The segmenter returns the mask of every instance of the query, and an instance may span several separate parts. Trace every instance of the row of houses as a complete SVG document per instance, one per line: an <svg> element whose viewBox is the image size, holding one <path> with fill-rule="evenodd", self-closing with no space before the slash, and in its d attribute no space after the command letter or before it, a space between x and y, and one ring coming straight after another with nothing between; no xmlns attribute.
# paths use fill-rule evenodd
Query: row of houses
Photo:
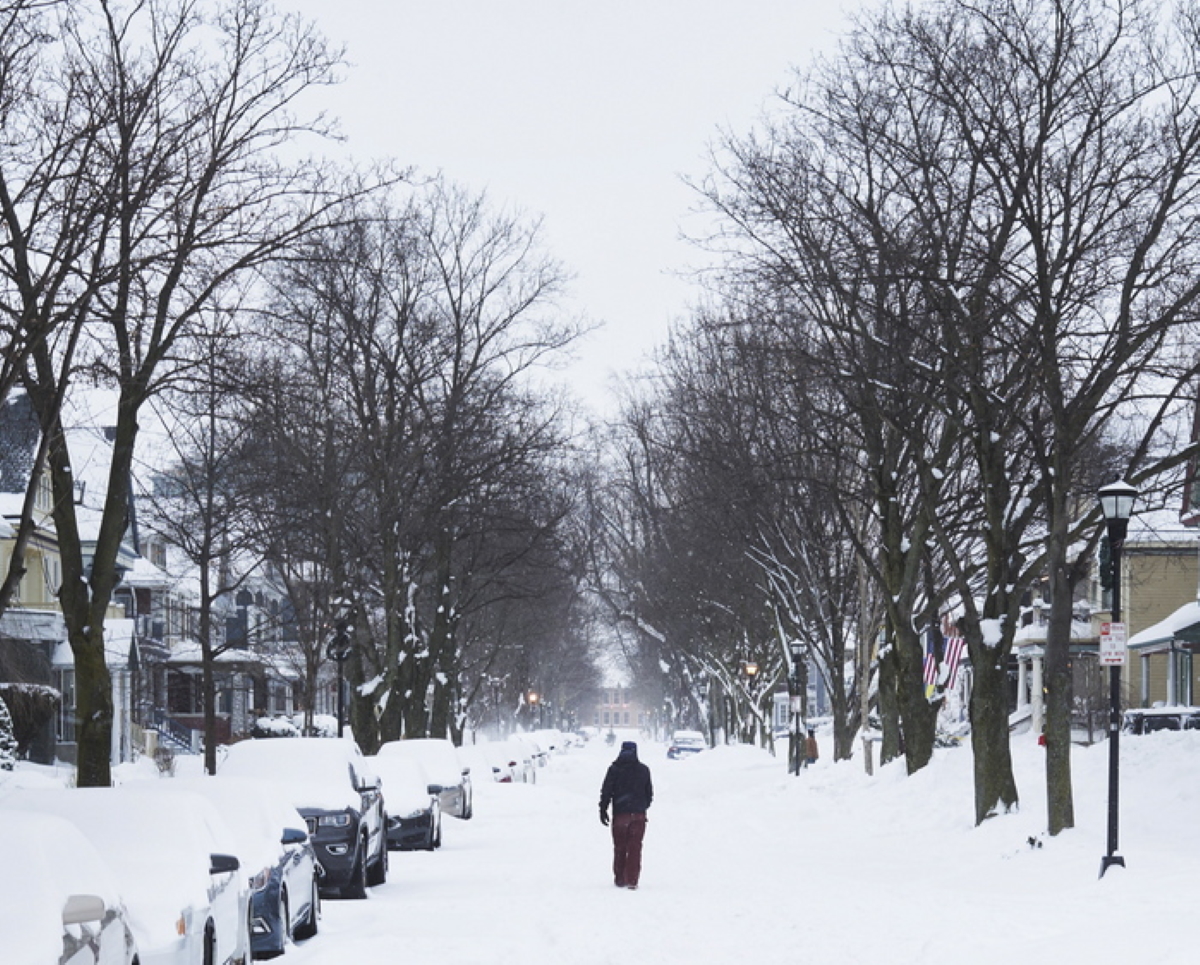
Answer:
<svg viewBox="0 0 1200 965"><path fill-rule="evenodd" d="M196 634L199 590L193 567L172 547L139 523L136 502L117 563L122 574L105 622L105 650L113 687L114 709L112 759L115 764L164 747L177 752L197 751L203 724L201 646ZM18 686L51 688L58 693L57 711L30 747L30 758L45 762L75 759L75 669L57 597L62 571L51 513L51 491L46 478L38 483L35 501L35 529L26 554L26 573L11 604L0 617L0 688ZM213 646L223 648L216 660L218 738L225 741L249 734L259 718L293 714L304 678L297 657L295 622L285 595L267 573L245 582L236 595L220 601ZM17 392L0 407L0 575L8 572L15 533L34 460L38 434L27 396ZM68 430L85 561L97 535L111 458L112 434L100 420ZM314 700L320 713L335 705L334 679L322 679Z"/></svg>
<svg viewBox="0 0 1200 965"><path fill-rule="evenodd" d="M1121 572L1122 616L1127 628L1128 650L1121 677L1123 708L1193 707L1200 685L1200 662L1194 658L1200 646L1200 562L1194 519L1186 513L1160 512L1134 515L1123 549ZM1096 739L1105 732L1109 710L1109 677L1098 661L1100 626L1111 617L1111 593L1100 585L1098 568L1093 568L1093 576L1077 595L1072 630L1071 656L1075 727ZM1050 600L1045 588L1035 587L1014 644L1011 673L1013 685L1010 703L1014 728L1040 733L1043 725L1043 665Z"/></svg>

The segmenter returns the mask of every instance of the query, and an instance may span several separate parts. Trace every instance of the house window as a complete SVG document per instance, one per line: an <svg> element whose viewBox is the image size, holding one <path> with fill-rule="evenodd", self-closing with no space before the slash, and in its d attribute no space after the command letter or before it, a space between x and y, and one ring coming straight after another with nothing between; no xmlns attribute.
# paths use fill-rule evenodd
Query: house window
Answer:
<svg viewBox="0 0 1200 965"><path fill-rule="evenodd" d="M630 723L630 712L626 711L624 714L624 723L627 727Z"/></svg>
<svg viewBox="0 0 1200 965"><path fill-rule="evenodd" d="M606 710L603 715L603 721L604 725L610 725L610 712Z"/></svg>

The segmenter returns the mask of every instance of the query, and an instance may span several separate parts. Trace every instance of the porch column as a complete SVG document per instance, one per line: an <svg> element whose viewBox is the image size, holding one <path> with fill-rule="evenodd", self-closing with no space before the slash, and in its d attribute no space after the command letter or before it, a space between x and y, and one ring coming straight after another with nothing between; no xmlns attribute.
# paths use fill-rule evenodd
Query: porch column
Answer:
<svg viewBox="0 0 1200 965"><path fill-rule="evenodd" d="M1036 738L1042 734L1044 726L1044 694L1043 669L1044 653L1040 649L1032 653L1032 671L1030 684L1031 720L1031 731Z"/></svg>

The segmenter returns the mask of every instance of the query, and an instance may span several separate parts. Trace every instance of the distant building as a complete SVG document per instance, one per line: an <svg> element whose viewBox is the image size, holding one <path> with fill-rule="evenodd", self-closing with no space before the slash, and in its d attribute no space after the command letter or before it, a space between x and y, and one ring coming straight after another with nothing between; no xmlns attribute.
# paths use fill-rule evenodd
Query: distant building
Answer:
<svg viewBox="0 0 1200 965"><path fill-rule="evenodd" d="M586 723L603 730L614 728L635 728L641 731L652 730L658 722L654 712L639 701L628 687L618 685L599 690L598 698L589 715L585 715Z"/></svg>

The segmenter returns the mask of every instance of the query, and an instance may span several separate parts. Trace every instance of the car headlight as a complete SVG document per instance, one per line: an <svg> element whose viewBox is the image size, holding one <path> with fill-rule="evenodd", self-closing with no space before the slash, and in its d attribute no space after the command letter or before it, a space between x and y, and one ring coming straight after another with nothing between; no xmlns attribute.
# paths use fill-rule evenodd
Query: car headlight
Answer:
<svg viewBox="0 0 1200 965"><path fill-rule="evenodd" d="M347 813L340 813L336 814L324 814L320 816L318 822L320 826L331 827L348 827L351 823L351 816Z"/></svg>
<svg viewBox="0 0 1200 965"><path fill-rule="evenodd" d="M252 892L258 892L265 889L270 880L270 868L264 868L252 877L250 881L250 887Z"/></svg>

